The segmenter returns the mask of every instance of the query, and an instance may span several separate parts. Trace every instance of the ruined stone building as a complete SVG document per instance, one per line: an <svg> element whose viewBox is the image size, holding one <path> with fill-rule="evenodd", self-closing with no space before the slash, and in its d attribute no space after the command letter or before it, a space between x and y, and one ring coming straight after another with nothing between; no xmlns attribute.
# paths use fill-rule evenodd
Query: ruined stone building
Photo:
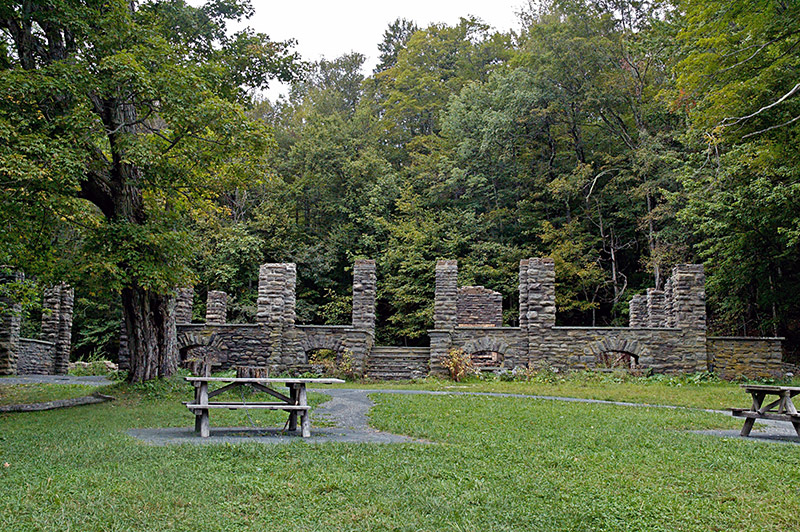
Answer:
<svg viewBox="0 0 800 532"><path fill-rule="evenodd" d="M295 311L296 268L294 264L266 264L260 267L257 318L254 324L229 324L225 321L227 297L223 292L208 292L206 323L190 324L192 290L180 291L178 305L178 343L183 359L198 355L212 357L216 367L251 366L268 368L274 373L308 370L308 354L321 348L350 355L358 373L375 378L408 378L443 372L440 359L454 348L465 350L481 369L499 371L522 367L536 367L562 370L607 368L615 366L634 367L667 374L686 373L712 370L727 378L743 375L751 377L779 376L781 370L782 338L732 338L710 337L706 334L705 279L702 265L676 265L663 291L651 290L630 300L630 327L556 327L555 270L552 258L533 258L519 262L519 327L502 327L502 294L482 287L458 287L458 262L444 259L435 265L434 328L428 332L431 347L415 348L375 345L376 266L373 260L356 261L354 266L352 321L346 325L297 325Z"/></svg>

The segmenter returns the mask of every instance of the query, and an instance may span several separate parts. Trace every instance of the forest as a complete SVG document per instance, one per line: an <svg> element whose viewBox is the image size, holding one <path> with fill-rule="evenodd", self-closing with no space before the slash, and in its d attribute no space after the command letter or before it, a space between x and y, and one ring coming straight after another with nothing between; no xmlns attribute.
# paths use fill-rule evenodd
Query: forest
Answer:
<svg viewBox="0 0 800 532"><path fill-rule="evenodd" d="M504 324L516 325L518 260L547 255L556 261L558 325L627 325L628 300L650 287L662 288L675 263L705 264L710 334L728 336L784 336L788 362L800 358L800 2L770 0L541 0L522 9L520 31L500 33L465 12L457 25L434 24L424 28L402 17L384 29L378 66L366 73L362 52L308 62L294 53L291 42L277 42L251 29L232 31L229 24L252 15L252 5L241 0L212 0L197 8L179 0L121 1L27 0L0 6L0 262L25 273L26 280L2 288L26 306L25 334L35 337L40 288L62 279L76 288L73 358L115 357L121 323L127 323L133 350L149 361L133 368L133 380L146 380L161 372L168 341L162 336L173 290L179 286L195 285L195 317L202 321L206 291L223 290L229 294L229 322L253 322L260 263L296 262L298 273L298 320L304 324L348 323L353 260L375 258L378 272L378 344L421 345L432 325L435 260L459 259L461 284L482 285L503 293ZM272 102L262 92L274 79L292 82L289 94Z"/></svg>

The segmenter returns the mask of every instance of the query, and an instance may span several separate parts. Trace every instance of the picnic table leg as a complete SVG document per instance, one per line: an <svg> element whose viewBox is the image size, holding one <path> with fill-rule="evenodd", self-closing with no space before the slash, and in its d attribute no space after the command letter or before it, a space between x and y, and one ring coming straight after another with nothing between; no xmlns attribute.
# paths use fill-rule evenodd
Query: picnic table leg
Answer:
<svg viewBox="0 0 800 532"><path fill-rule="evenodd" d="M194 410L195 418L195 432L198 433L201 431L201 416L199 410ZM198 382L193 383L194 387L194 404L199 404L200 398L200 388Z"/></svg>
<svg viewBox="0 0 800 532"><path fill-rule="evenodd" d="M301 411L301 425L302 437L305 438L310 437L310 422L309 411L306 409ZM307 397L306 388L304 383L298 383L298 404L301 406L307 406Z"/></svg>
<svg viewBox="0 0 800 532"><path fill-rule="evenodd" d="M746 418L744 424L744 425L740 433L741 438L742 437L748 437L753 427L755 420L755 418Z"/></svg>
<svg viewBox="0 0 800 532"><path fill-rule="evenodd" d="M202 438L206 438L210 436L209 412L209 408L200 408L200 435ZM198 404L208 406L208 381L201 381L199 388L199 400Z"/></svg>
<svg viewBox="0 0 800 532"><path fill-rule="evenodd" d="M289 420L288 431L297 431L297 410L292 410L289 414ZM289 388L290 401L292 405L297 405L298 401L298 392L296 384L290 384Z"/></svg>

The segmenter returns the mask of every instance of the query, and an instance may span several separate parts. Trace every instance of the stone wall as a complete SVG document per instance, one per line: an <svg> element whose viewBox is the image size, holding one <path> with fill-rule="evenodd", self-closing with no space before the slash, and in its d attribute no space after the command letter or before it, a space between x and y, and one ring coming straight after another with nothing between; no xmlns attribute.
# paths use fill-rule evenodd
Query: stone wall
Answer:
<svg viewBox="0 0 800 532"><path fill-rule="evenodd" d="M783 338L724 337L709 337L707 342L708 350L708 370L716 372L722 379L731 379L741 376L753 379L760 378L773 378L782 376L782 346Z"/></svg>
<svg viewBox="0 0 800 532"><path fill-rule="evenodd" d="M19 342L18 351L17 373L20 375L49 375L54 373L53 364L54 360L55 344L50 342L25 338L21 338Z"/></svg>
<svg viewBox="0 0 800 532"><path fill-rule="evenodd" d="M4 297L0 297L0 375L12 375L17 374L17 365L20 336L21 316L21 305L12 303L9 298ZM19 272L10 271L10 273L1 275L0 282L4 283L22 281L23 275Z"/></svg>
<svg viewBox="0 0 800 532"><path fill-rule="evenodd" d="M0 314L0 375L27 374L50 374L65 375L68 371L71 341L74 290L63 282L45 290L43 297L43 308L41 329L42 341L20 338L21 314L21 307L17 304L10 305L8 300L3 301L8 307L6 312ZM24 279L21 273L14 273L6 277L5 282Z"/></svg>
<svg viewBox="0 0 800 532"><path fill-rule="evenodd" d="M259 272L257 324L224 324L221 319L224 292L209 292L209 311L206 324L178 323L178 346L182 360L211 359L214 368L228 368L234 366L268 367L273 374L295 370L307 365L307 352L317 349L330 349L342 353L347 352L351 354L357 372L363 373L374 341L376 278L374 261L357 261L354 267L353 300L353 321L351 325L329 326L296 325L296 265L289 263L274 263L261 265Z"/></svg>
<svg viewBox="0 0 800 532"><path fill-rule="evenodd" d="M469 326L484 327L502 327L502 295L498 292L487 289L482 286L465 286L457 289L457 323L459 327Z"/></svg>

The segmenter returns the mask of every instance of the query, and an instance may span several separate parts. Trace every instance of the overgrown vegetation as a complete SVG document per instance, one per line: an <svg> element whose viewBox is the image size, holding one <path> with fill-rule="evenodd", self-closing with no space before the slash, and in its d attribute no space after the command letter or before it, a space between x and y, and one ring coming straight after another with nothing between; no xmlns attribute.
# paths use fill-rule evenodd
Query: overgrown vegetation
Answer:
<svg viewBox="0 0 800 532"><path fill-rule="evenodd" d="M432 325L433 265L437 258L459 258L462 284L481 284L503 292L505 324L517 323L516 275L519 258L548 255L556 259L558 323L565 325L622 325L630 296L651 287L661 288L673 264L705 262L711 334L787 336L790 359L800 346L800 213L796 204L800 188L798 54L800 8L796 2L697 0L547 0L524 7L518 33L501 34L475 18L422 27L401 18L386 29L376 70L365 76L361 52L312 62L301 73L288 47L247 30L228 35L224 22L251 14L247 1L210 2L196 9L180 1L28 2L0 8L0 104L1 264L10 264L45 282L66 279L76 285L76 344L80 354L112 355L120 315L146 323L135 294L159 299L178 283L195 282L198 313L208 289L228 291L232 322L254 319L258 264L291 261L298 263L298 320L307 323L347 322L352 260L367 257L378 261L378 343L418 345ZM276 102L257 101L246 88L263 87L270 77L295 78L290 95ZM14 24L27 15L33 28L20 56ZM99 112L102 101L132 119L118 123ZM117 193L104 196L103 170Z"/></svg>

